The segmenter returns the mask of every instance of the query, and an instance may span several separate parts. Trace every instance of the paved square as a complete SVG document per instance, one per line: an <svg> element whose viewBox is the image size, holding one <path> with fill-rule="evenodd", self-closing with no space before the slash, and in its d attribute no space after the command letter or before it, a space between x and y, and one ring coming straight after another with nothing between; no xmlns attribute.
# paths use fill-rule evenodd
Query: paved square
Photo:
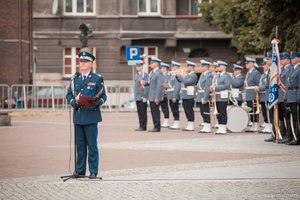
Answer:
<svg viewBox="0 0 300 200"><path fill-rule="evenodd" d="M190 133L165 129L160 133L137 132L133 131L137 126L137 118L136 113L103 113L104 122L99 124L100 173L103 177L103 181L93 181L85 179L73 180L66 182L60 180L61 175L69 174L69 157L70 153L69 116L67 112L43 114L36 113L13 114L12 121L12 127L0 127L0 188L0 199L225 199L300 199L300 146L288 146L262 142L269 136L264 134L233 133L222 136L194 132ZM149 114L148 128L151 128L151 118ZM180 125L184 126L186 122L183 119ZM71 160L71 171L73 171L73 160ZM199 115L195 120L200 123Z"/></svg>

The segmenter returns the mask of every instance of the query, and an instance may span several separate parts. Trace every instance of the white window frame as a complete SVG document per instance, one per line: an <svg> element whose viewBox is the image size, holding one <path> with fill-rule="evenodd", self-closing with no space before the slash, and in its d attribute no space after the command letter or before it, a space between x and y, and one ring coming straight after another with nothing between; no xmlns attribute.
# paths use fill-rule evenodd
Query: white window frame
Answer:
<svg viewBox="0 0 300 200"><path fill-rule="evenodd" d="M158 47L156 46L141 46L142 49L143 47L145 56L144 61L144 68L143 66L144 71L148 73L149 71L149 65L150 65L149 61L149 57L158 57ZM148 52L149 48L155 48L156 55L155 53L155 55L151 55L149 56Z"/></svg>
<svg viewBox="0 0 300 200"><path fill-rule="evenodd" d="M77 10L77 0L72 0L72 12L66 12L66 0L64 0L64 15L67 16L95 16L96 14L96 0L93 0L93 13L87 13L86 10L87 9L86 6L86 1L88 0L84 0L84 11L82 13L78 13Z"/></svg>
<svg viewBox="0 0 300 200"><path fill-rule="evenodd" d="M78 57L78 55L76 53L76 49L80 47L64 47L63 50L63 77L71 77L74 73L75 75L76 69L76 60ZM71 58L71 74L66 74L65 71L65 58ZM71 48L71 55L65 55L65 49L67 48Z"/></svg>
<svg viewBox="0 0 300 200"><path fill-rule="evenodd" d="M157 12L151 12L151 0L145 0L146 2L146 12L140 12L139 8L139 4L140 0L137 1L138 7L137 6L138 10L138 15L141 16L160 16L161 14L161 0L157 0Z"/></svg>

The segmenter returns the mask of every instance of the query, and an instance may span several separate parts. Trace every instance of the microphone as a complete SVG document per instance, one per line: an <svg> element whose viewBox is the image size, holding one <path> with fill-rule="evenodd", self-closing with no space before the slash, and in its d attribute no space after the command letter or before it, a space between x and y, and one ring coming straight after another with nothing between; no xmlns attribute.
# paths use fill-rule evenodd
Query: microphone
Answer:
<svg viewBox="0 0 300 200"><path fill-rule="evenodd" d="M81 73L77 72L72 76L71 81L73 81L77 76L78 78L80 74Z"/></svg>

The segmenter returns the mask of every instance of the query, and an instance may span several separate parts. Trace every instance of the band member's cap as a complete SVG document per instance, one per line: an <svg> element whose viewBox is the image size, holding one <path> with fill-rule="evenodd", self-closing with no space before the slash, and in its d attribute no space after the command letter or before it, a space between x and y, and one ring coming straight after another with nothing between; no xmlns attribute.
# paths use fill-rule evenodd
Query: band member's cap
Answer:
<svg viewBox="0 0 300 200"><path fill-rule="evenodd" d="M171 61L171 65L176 67L180 67L180 63L173 61Z"/></svg>
<svg viewBox="0 0 300 200"><path fill-rule="evenodd" d="M235 64L233 66L233 71L239 70L243 70L243 67L239 65Z"/></svg>
<svg viewBox="0 0 300 200"><path fill-rule="evenodd" d="M151 62L154 62L161 63L161 60L155 57L151 57Z"/></svg>
<svg viewBox="0 0 300 200"><path fill-rule="evenodd" d="M136 62L136 66L142 66L143 65L143 61L141 60L139 60Z"/></svg>
<svg viewBox="0 0 300 200"><path fill-rule="evenodd" d="M200 60L201 66L201 67L210 66L211 64L211 63L205 60Z"/></svg>
<svg viewBox="0 0 300 200"><path fill-rule="evenodd" d="M195 67L197 65L195 63L190 61L186 61L188 67L191 66L191 67Z"/></svg>
<svg viewBox="0 0 300 200"><path fill-rule="evenodd" d="M162 67L163 67L169 70L170 69L170 65L166 63L163 63L162 61L161 66Z"/></svg>
<svg viewBox="0 0 300 200"><path fill-rule="evenodd" d="M218 66L223 66L227 67L228 65L226 62L222 61L219 60L218 62L217 60Z"/></svg>
<svg viewBox="0 0 300 200"><path fill-rule="evenodd" d="M256 60L254 58L246 57L245 59L245 63L256 63Z"/></svg>
<svg viewBox="0 0 300 200"><path fill-rule="evenodd" d="M293 51L291 51L290 56L292 58L296 57L300 57L300 53Z"/></svg>

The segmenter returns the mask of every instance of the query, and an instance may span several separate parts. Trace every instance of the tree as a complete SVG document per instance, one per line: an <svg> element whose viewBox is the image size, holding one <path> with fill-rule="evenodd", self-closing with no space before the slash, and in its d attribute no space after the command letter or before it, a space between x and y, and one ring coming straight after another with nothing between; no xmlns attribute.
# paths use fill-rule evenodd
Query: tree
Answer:
<svg viewBox="0 0 300 200"><path fill-rule="evenodd" d="M275 36L275 27L278 26L278 39L281 40L280 49L285 51L296 50L300 51L300 5L297 0L266 0L262 1L258 0L213 0L212 4L206 2L199 5L203 16L202 20L212 25L219 27L225 32L233 35L233 43L237 48L240 53L263 53L271 49L271 41Z"/></svg>

